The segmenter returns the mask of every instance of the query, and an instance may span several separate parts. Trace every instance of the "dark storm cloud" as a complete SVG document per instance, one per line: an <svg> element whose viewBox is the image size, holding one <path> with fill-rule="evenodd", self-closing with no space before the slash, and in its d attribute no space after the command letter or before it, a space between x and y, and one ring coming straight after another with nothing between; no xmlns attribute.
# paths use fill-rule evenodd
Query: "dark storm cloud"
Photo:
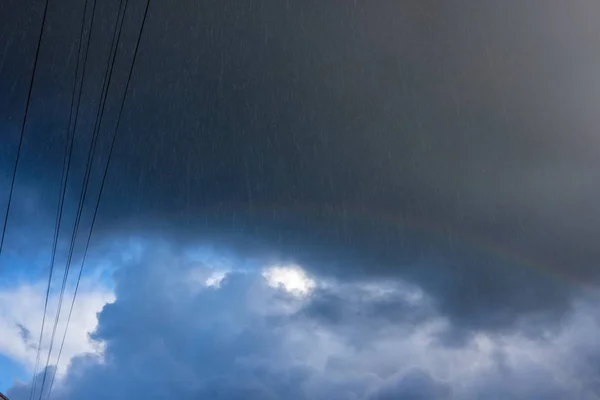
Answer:
<svg viewBox="0 0 600 400"><path fill-rule="evenodd" d="M317 320L321 323L346 324L355 325L354 319L370 319L369 329L374 330L380 324L387 327L391 323L416 323L430 316L421 304L412 306L409 299L394 290L388 294L379 295L371 293L363 288L357 287L349 287L337 293L323 288L313 295L312 301L303 309L303 314Z"/></svg>
<svg viewBox="0 0 600 400"><path fill-rule="evenodd" d="M545 2L539 9L519 2L474 4L412 1L378 3L248 2L226 5L219 2L154 2L151 8L101 212L100 226L107 234L126 230L151 232L185 242L208 239L261 255L303 260L315 273L353 278L373 275L402 277L425 288L452 319L468 327L491 328L515 324L522 314L559 313L568 308L570 288L547 275L478 248L457 236L472 237L528 259L564 280L593 282L600 253L595 239L600 233L598 171L597 106L600 93L595 73L600 64L598 47L597 6L587 3ZM26 159L21 173L49 193L50 177L59 177L60 141L53 127L64 126L68 101L67 56L77 16L70 4L53 5L37 94L36 117L27 133ZM8 51L3 65L2 88L11 88L5 115L17 115L34 37L19 18L31 5L18 2L5 37ZM86 102L80 149L85 149L105 54L97 47ZM128 61L122 58L106 126L114 123L114 112ZM123 53L130 54L141 3L134 2ZM412 230L415 220L447 232L443 239ZM94 44L107 43L111 27L107 11ZM3 129L15 137L15 124L9 120Z"/></svg>
<svg viewBox="0 0 600 400"><path fill-rule="evenodd" d="M387 330L392 326L407 334L421 328L423 323L427 322L436 316L438 311L428 298L416 300L409 297L410 290L397 284L383 283L384 288L382 293L379 287L383 282L371 282L371 287L362 285L342 285L334 287L317 288L310 296L309 300L295 315L294 320L316 326L324 326L343 336L346 343L357 348L369 347ZM464 332L458 332L457 335L464 334Z"/></svg>

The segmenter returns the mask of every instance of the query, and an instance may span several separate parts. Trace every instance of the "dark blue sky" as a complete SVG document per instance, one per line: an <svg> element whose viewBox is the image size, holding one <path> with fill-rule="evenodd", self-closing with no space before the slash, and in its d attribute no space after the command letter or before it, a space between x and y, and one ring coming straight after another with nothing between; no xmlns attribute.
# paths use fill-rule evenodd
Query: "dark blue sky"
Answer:
<svg viewBox="0 0 600 400"><path fill-rule="evenodd" d="M68 400L100 396L99 388L114 387L115 398L157 397L234 399L241 398L381 399L398 398L591 398L597 391L597 298L600 222L599 104L600 30L593 16L600 12L596 5L582 1L567 5L560 1L484 3L421 1L390 2L248 1L232 3L152 0L142 37L93 237L82 297L65 363L59 369L60 395ZM0 258L1 299L20 295L18 305L0 304L0 318L11 332L0 346L2 376L13 364L26 371L11 392L16 399L27 391L36 347L21 337L19 325L38 333L58 196L83 0L50 1L3 254ZM0 185L7 196L40 24L43 1L7 1L0 10ZM57 264L61 274L90 142L118 1L108 1L98 7L84 83ZM131 0L115 65L82 224L88 230L145 3ZM81 262L82 238L75 249L75 262Z"/></svg>

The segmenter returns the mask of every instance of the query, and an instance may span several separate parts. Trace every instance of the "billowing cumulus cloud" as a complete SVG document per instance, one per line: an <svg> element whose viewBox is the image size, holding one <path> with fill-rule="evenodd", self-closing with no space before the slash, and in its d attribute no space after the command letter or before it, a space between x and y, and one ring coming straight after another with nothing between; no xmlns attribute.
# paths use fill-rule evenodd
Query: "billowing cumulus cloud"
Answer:
<svg viewBox="0 0 600 400"><path fill-rule="evenodd" d="M2 335L0 335L0 353L8 357L26 368L27 372L33 371L36 362L38 343L44 307L45 284L30 284L24 283L0 290L0 326L2 326ZM91 340L88 335L96 329L97 323L96 315L104 305L114 300L113 294L108 290L85 279L80 286L77 303L73 310L61 356L58 372L59 376L65 373L70 360L77 355L89 353L102 353L103 347L101 342ZM44 333L40 354L42 367L45 365L50 345L50 338L52 334L58 300L58 293L53 292L49 298L49 304ZM56 337L50 361L51 365L56 363L58 351L65 331L70 301L74 293L71 288L65 292L66 305L59 320L56 331Z"/></svg>
<svg viewBox="0 0 600 400"><path fill-rule="evenodd" d="M11 288L6 288L0 291L0 324L2 328L2 336L0 340L0 352L9 356L31 368L35 364L37 343L41 326L44 301L45 287L41 283L34 285L24 284ZM96 313L100 311L104 305L114 299L112 292L83 281L78 301L74 309L63 354L63 363L65 367L72 355L93 351L95 342L90 341L87 335L96 329ZM46 353L48 349L48 341L51 330L51 325L56 315L57 294L52 294L49 299L49 313L47 317L46 335L43 342L42 353ZM65 329L66 317L64 311L57 329L61 338ZM65 303L73 297L73 290L68 290L65 294Z"/></svg>
<svg viewBox="0 0 600 400"><path fill-rule="evenodd" d="M596 392L597 354L595 339L600 332L600 316L597 311L598 299L589 296L578 300L560 324L544 326L546 335L533 338L516 329L500 334L478 331L458 346L439 339L446 331L462 328L453 325L427 291L400 280L349 282L334 280L323 281L309 275L300 264L289 267L288 274L312 281L312 288L300 294L295 286L273 285L268 272L285 267L266 264L258 269L232 270L216 286L205 280L189 279L190 272L212 274L212 267L160 245L151 245L139 257L115 272L116 299L102 309L98 317L98 325L91 338L104 346L104 353L77 356L72 359L67 372L54 386L55 396L66 399L106 398L108 389L113 399L177 397L183 399L208 397L218 399L387 399L398 398L431 399L496 398L593 398ZM10 390L11 398L19 400L28 389L24 383Z"/></svg>

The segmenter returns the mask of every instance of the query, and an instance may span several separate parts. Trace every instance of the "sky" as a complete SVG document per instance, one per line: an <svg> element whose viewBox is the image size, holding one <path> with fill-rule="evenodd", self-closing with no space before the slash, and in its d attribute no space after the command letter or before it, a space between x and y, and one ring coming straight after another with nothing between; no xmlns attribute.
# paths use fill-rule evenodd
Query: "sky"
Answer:
<svg viewBox="0 0 600 400"><path fill-rule="evenodd" d="M38 376L35 369L47 284L84 1L49 2L0 267L0 390L14 400L30 398L35 380L36 396L72 400L110 398L386 400L400 399L597 399L600 395L600 251L596 239L600 234L600 135L600 27L596 22L600 7L593 1L474 2L460 1L240 1L236 3L152 0L148 11L85 264L84 249L146 2L129 0L78 237L53 346L48 327L43 336ZM9 0L0 4L0 211L6 208L44 2ZM46 319L50 328L57 312L63 275L119 2L112 0L99 4L92 32ZM59 363L57 357L80 266L85 265ZM55 383L39 390L44 376Z"/></svg>

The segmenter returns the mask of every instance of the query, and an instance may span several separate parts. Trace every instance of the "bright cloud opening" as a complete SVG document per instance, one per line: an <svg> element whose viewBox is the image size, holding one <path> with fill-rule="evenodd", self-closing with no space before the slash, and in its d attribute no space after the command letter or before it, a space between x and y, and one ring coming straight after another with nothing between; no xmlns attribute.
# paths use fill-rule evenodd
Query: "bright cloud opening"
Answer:
<svg viewBox="0 0 600 400"><path fill-rule="evenodd" d="M268 268L263 271L262 275L267 282L269 286L276 288L281 288L290 293L297 295L307 295L316 285L315 281L310 278L301 267L294 265L290 265L288 266L273 266Z"/></svg>
<svg viewBox="0 0 600 400"><path fill-rule="evenodd" d="M214 271L205 281L205 285L209 287L220 287L220 285L223 280L227 276L228 272L226 271Z"/></svg>

